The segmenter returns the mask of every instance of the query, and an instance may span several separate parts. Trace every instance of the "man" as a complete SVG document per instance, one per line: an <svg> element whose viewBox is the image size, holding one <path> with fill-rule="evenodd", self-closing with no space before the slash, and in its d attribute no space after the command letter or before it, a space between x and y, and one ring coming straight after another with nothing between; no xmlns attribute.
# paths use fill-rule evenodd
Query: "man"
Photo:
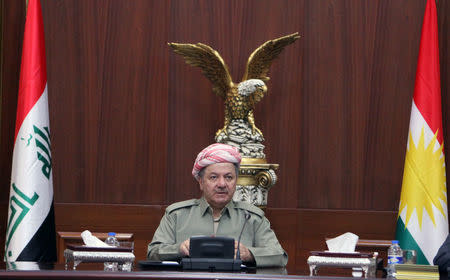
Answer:
<svg viewBox="0 0 450 280"><path fill-rule="evenodd" d="M438 265L441 278L447 277L448 273L447 268L450 267L450 235L448 235L446 239L439 249L436 255L433 260L434 265Z"/></svg>
<svg viewBox="0 0 450 280"><path fill-rule="evenodd" d="M269 266L283 266L287 264L288 256L279 243L274 232L270 228L270 224L261 209L244 202L233 202L232 198L235 191L241 156L236 148L228 145L216 143L209 146L199 153L194 164L192 173L199 184L203 196L199 199L193 199L176 203L168 206L158 228L155 233L152 241L148 246L147 258L155 260L176 260L189 255L189 240L191 236L199 235L231 237L235 239L235 253L237 249L237 240L246 220L247 222L242 235L239 249L241 258L244 263L260 267Z"/></svg>

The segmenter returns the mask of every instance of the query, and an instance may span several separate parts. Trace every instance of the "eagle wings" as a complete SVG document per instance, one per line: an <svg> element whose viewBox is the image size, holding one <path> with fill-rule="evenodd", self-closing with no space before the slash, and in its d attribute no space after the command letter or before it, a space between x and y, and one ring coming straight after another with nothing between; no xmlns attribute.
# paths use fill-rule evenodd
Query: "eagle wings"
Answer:
<svg viewBox="0 0 450 280"><path fill-rule="evenodd" d="M233 82L227 66L218 52L207 45L201 43L191 44L169 43L174 52L184 57L187 64L201 68L203 74L211 81L213 92L224 100L225 106L225 126L216 133L216 137L223 132L227 135L227 130L231 120L236 119L242 119L248 121L252 128L252 133L258 132L262 135L261 131L255 126L253 112L254 105L262 99L267 88L264 82L269 81L268 72L273 61L282 51L286 46L293 43L300 37L297 32L289 35L268 41L256 49L250 56L247 62L246 70L241 82L237 84Z"/></svg>

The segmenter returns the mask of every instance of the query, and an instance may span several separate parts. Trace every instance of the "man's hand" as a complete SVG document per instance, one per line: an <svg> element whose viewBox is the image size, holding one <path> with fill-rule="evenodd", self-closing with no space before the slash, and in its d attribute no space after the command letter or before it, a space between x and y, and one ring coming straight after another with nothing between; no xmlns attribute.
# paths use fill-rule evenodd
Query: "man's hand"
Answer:
<svg viewBox="0 0 450 280"><path fill-rule="evenodd" d="M188 239L186 240L180 244L180 249L179 249L182 256L189 256L190 240L191 239Z"/></svg>
<svg viewBox="0 0 450 280"><path fill-rule="evenodd" d="M239 245L240 255L240 259L244 262L250 262L254 261L254 257L250 251L249 251L247 247L241 243ZM235 241L235 257L236 259L237 247L238 243L239 242Z"/></svg>

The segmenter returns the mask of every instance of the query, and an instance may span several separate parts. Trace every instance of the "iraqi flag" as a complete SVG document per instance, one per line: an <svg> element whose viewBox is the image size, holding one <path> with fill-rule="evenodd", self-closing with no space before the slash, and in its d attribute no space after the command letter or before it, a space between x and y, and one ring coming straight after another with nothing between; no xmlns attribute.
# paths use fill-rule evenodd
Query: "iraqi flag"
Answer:
<svg viewBox="0 0 450 280"><path fill-rule="evenodd" d="M56 261L56 243L53 202L52 169L51 160L47 84L45 50L43 25L40 0L29 0L24 35L16 121L9 203L7 228L5 246L5 261Z"/></svg>
<svg viewBox="0 0 450 280"><path fill-rule="evenodd" d="M443 133L441 107L440 78L438 40L437 20L435 0L428 0L424 17L413 98L405 164L396 231L396 237L399 241L402 249L413 249L417 251L417 263L422 264L432 264L434 256L448 235L447 199Z"/></svg>

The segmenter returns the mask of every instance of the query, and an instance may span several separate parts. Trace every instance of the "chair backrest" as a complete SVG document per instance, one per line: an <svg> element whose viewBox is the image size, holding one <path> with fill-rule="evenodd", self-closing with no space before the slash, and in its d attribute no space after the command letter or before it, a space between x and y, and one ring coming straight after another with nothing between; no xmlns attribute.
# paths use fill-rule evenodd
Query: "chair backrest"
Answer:
<svg viewBox="0 0 450 280"><path fill-rule="evenodd" d="M356 245L356 249L354 250L367 251L374 252L378 252L378 257L382 259L386 266L387 264L387 251L389 247L391 244L391 240L381 240L363 239L359 239Z"/></svg>

